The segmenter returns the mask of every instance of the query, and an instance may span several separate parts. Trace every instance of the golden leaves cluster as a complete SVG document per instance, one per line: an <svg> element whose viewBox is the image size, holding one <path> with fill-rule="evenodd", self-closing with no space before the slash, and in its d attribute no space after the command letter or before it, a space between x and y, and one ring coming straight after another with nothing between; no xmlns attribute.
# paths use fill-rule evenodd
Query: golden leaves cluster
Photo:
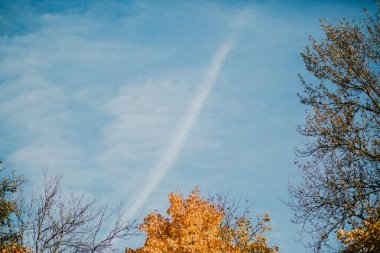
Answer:
<svg viewBox="0 0 380 253"><path fill-rule="evenodd" d="M32 249L27 247L23 245L15 244L17 243L11 243L6 245L5 245L1 247L0 253L29 253L33 251Z"/></svg>
<svg viewBox="0 0 380 253"><path fill-rule="evenodd" d="M166 212L171 218L167 218L157 213L153 213L147 216L140 228L142 232L146 233L147 237L143 247L135 250L127 249L125 253L196 253L200 252L217 253L241 253L245 252L260 253L278 253L278 247L271 248L267 244L267 238L253 230L259 226L262 233L271 229L266 225L270 220L269 216L267 215L260 219L261 223L253 227L248 219L236 217L235 226L231 226L225 222L225 216L224 211L220 206L214 205L208 200L202 199L199 189L195 189L188 197L184 199L182 194L178 193L173 193L169 195L170 207Z"/></svg>
<svg viewBox="0 0 380 253"><path fill-rule="evenodd" d="M357 228L350 231L342 230L344 229L338 231L337 236L338 240L342 242L346 247L342 252L344 253L355 252L359 253L361 252L372 253L376 253L380 252L380 209L376 209L373 213L371 217L368 221L363 221L363 224Z"/></svg>

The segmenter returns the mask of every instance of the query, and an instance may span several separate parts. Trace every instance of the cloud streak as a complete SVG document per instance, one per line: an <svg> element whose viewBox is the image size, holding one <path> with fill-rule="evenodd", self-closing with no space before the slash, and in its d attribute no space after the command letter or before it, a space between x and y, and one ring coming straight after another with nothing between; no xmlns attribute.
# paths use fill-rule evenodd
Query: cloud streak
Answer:
<svg viewBox="0 0 380 253"><path fill-rule="evenodd" d="M144 188L134 199L129 209L127 210L126 217L131 218L136 215L136 213L143 205L149 197L150 195L158 185L177 159L181 150L183 147L189 133L195 124L199 115L210 92L217 79L219 72L224 61L233 46L233 41L228 41L219 48L215 54L210 65L207 70L205 75L200 85L196 95L191 103L189 108L177 132L172 139L167 148L157 163L152 169L149 177Z"/></svg>

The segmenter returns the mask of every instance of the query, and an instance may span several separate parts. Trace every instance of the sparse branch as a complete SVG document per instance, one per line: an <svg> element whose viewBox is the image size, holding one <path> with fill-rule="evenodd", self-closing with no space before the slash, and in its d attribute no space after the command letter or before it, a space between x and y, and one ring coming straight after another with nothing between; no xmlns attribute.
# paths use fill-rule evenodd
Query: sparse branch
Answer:
<svg viewBox="0 0 380 253"><path fill-rule="evenodd" d="M135 221L125 221L123 218L123 210L122 205L111 211L105 206L100 206L97 199L89 199L85 195L63 194L61 188L61 176L48 178L45 171L43 188L41 193L31 199L30 206L30 210L24 217L24 240L33 248L35 253L87 252L91 253L110 252L115 250L114 245L116 240L124 240L136 233ZM108 232L104 229L108 228Z"/></svg>

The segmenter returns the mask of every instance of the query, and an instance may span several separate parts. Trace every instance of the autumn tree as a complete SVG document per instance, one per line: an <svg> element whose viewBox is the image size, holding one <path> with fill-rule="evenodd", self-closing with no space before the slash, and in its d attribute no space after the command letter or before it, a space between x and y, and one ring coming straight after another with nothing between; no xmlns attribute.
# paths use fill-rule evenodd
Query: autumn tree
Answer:
<svg viewBox="0 0 380 253"><path fill-rule="evenodd" d="M22 190L22 185L25 181L23 177L17 176L13 173L8 173L2 168L0 168L0 173L1 177L0 184L0 249L5 245L11 243L19 243L21 240L21 235L17 229L16 220L18 209L16 203L17 193ZM1 160L0 163L1 166Z"/></svg>
<svg viewBox="0 0 380 253"><path fill-rule="evenodd" d="M292 198L290 205L294 211L294 222L303 224L303 228L315 239L311 245L318 252L337 243L331 243L339 231L352 231L365 228L369 224L375 224L371 212L379 209L380 199L380 78L379 70L380 65L380 26L379 7L378 5L374 16L366 11L366 19L359 22L351 21L344 19L332 24L323 19L320 23L326 37L320 41L311 37L311 43L301 55L308 71L316 78L316 82L309 83L300 75L304 91L299 95L301 103L309 107L305 126L299 128L299 133L307 138L305 146L297 151L299 159L298 164L303 171L304 181L301 185L289 187ZM341 240L340 249L345 248L348 244ZM373 244L380 245L380 241L378 237Z"/></svg>
<svg viewBox="0 0 380 253"><path fill-rule="evenodd" d="M279 251L277 247L271 247L267 244L268 240L261 234L272 229L266 224L271 220L267 214L259 219L259 223L254 226L246 215L235 217L230 216L232 209L227 209L227 206L220 204L213 204L213 200L208 200L201 198L199 189L195 189L185 200L182 195L178 193L173 193L169 195L170 207L167 211L169 218L157 213L153 213L147 216L139 229L147 235L144 246L136 250L127 249L125 253L152 253L156 252L179 253L195 253L200 252L229 253L241 253L245 252L260 253L275 253Z"/></svg>
<svg viewBox="0 0 380 253"><path fill-rule="evenodd" d="M17 224L17 218L19 211L17 204L17 194L22 190L22 186L25 182L24 178L20 176L16 176L14 172L6 173L5 168L0 168L1 177L0 184L0 253L26 253L31 252L31 249L26 247L27 246L22 245L22 235L18 228ZM0 164L2 164L1 160Z"/></svg>

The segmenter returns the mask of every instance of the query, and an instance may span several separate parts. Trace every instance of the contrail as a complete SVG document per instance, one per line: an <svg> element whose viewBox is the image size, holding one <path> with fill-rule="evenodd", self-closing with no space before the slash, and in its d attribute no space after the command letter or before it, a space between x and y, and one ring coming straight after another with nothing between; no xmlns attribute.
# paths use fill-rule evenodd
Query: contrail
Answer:
<svg viewBox="0 0 380 253"><path fill-rule="evenodd" d="M143 189L134 199L130 207L125 214L126 218L133 218L138 210L140 209L177 159L179 154L190 131L196 122L199 114L203 107L204 103L208 96L213 86L216 81L222 65L224 61L234 44L234 40L229 40L220 47L215 53L196 94L190 106L178 131L174 136L161 158L152 170L148 181ZM233 38L237 37L237 34L242 27L246 24L250 16L251 12L250 10L246 10L237 17L232 23Z"/></svg>
<svg viewBox="0 0 380 253"><path fill-rule="evenodd" d="M215 54L210 65L207 70L205 76L200 85L199 89L190 106L178 131L174 136L161 158L152 170L149 179L144 188L135 198L131 206L126 213L126 217L130 218L134 217L136 213L146 201L150 195L177 159L179 154L190 131L194 125L203 106L213 86L216 81L222 65L226 57L232 48L233 46L233 41L229 41L224 43Z"/></svg>

